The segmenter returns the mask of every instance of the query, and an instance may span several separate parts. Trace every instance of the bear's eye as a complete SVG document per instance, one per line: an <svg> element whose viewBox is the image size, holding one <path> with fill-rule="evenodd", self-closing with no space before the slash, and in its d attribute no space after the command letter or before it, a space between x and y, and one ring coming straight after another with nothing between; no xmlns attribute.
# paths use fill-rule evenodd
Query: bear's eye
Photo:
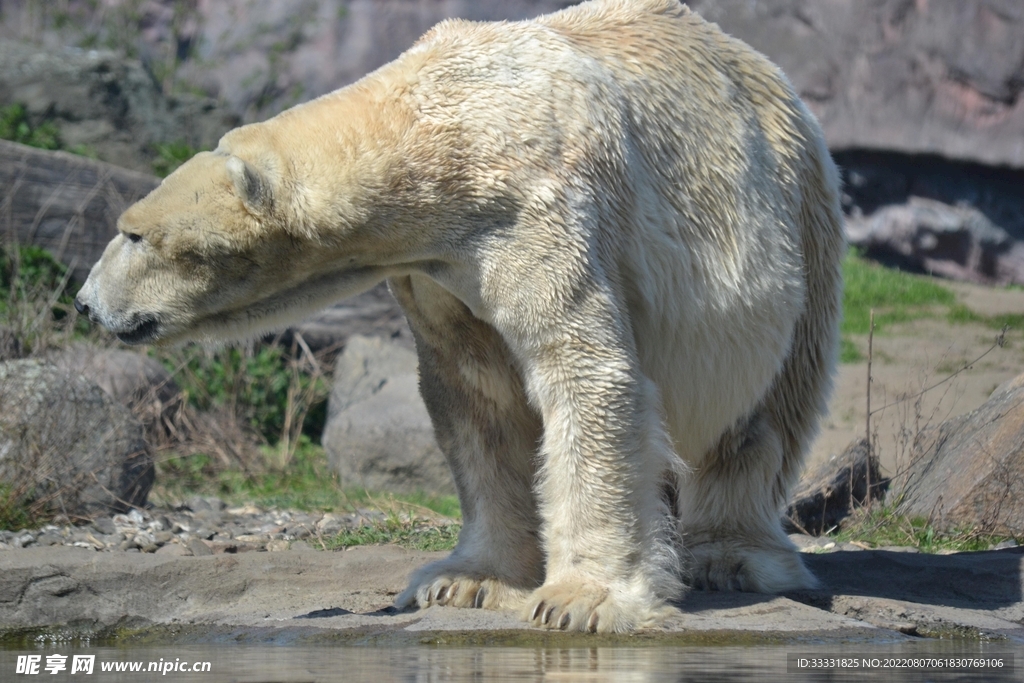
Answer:
<svg viewBox="0 0 1024 683"><path fill-rule="evenodd" d="M138 234L132 233L124 233L125 237L133 243L138 243L142 241L142 236Z"/></svg>

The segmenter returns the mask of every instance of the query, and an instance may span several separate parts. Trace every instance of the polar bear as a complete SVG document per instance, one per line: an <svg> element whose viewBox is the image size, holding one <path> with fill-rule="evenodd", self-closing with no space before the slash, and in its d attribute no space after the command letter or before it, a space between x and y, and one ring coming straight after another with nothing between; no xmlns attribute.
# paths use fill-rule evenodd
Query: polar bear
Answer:
<svg viewBox="0 0 1024 683"><path fill-rule="evenodd" d="M594 0L535 20L511 23L441 22L398 59L352 85L225 135L214 152L198 154L122 215L114 237L77 297L77 307L129 344L236 339L280 327L386 279L409 320L418 350L421 391L456 482L465 526L451 556L418 570L397 605L515 608L536 627L623 632L657 623L687 588L779 592L815 584L780 525L779 514L826 403L835 362L843 243L837 175L818 126L777 67L673 0Z"/></svg>

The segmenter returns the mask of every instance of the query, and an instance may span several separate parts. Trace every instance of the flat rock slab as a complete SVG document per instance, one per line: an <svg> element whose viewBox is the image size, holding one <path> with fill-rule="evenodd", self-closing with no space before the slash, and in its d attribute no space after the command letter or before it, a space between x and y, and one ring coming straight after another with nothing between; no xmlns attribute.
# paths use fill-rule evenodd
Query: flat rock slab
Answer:
<svg viewBox="0 0 1024 683"><path fill-rule="evenodd" d="M14 637L28 629L51 629L67 625L93 633L117 626L119 634L158 634L162 642L212 643L224 638L269 640L283 643L344 642L422 642L424 638L460 639L465 642L518 643L563 636L531 630L512 613L437 607L398 613L390 605L413 569L444 554L412 551L392 546L375 546L330 553L311 550L198 557L97 552L71 547L34 548L0 553L0 634ZM877 551L845 552L807 556L808 564L823 583L823 589L781 596L729 593L692 592L679 605L679 613L661 629L630 637L633 642L663 641L732 643L803 641L889 641L904 639L911 635L1003 638L1024 643L1021 573L1024 551L1014 549L944 556Z"/></svg>

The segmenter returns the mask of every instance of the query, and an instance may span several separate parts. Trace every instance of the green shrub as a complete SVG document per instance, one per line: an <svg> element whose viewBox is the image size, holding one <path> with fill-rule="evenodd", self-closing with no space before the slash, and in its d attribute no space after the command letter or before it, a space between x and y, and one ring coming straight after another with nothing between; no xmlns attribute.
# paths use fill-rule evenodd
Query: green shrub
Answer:
<svg viewBox="0 0 1024 683"><path fill-rule="evenodd" d="M67 268L52 257L48 251L36 246L23 246L5 245L0 251L0 324L10 328L31 351L41 351L53 347L58 347L74 338L80 338L90 333L88 322L76 314L73 307L74 288L69 281Z"/></svg>
<svg viewBox="0 0 1024 683"><path fill-rule="evenodd" d="M156 159L151 163L154 171L160 178L169 175L181 165L193 157L199 150L193 148L189 145L181 141L155 145Z"/></svg>
<svg viewBox="0 0 1024 683"><path fill-rule="evenodd" d="M38 511L31 509L31 502L32 496L30 492L14 492L8 484L0 482L0 530L16 530L33 527L40 523L40 517Z"/></svg>
<svg viewBox="0 0 1024 683"><path fill-rule="evenodd" d="M0 138L11 141L47 150L56 150L61 149L62 145L58 128L52 121L45 121L37 126L33 127L28 119L27 114L23 105L16 103L0 108Z"/></svg>
<svg viewBox="0 0 1024 683"><path fill-rule="evenodd" d="M15 288L25 290L42 290L58 293L58 297L70 301L72 297L67 279L67 269L65 265L55 260L47 250L33 245L18 246L16 253L13 249L4 249L4 258L0 260L0 286L4 289Z"/></svg>
<svg viewBox="0 0 1024 683"><path fill-rule="evenodd" d="M189 404L202 412L217 407L227 407L233 410L269 443L276 444L281 438L290 412L292 420L302 419L302 433L319 436L322 432L328 388L325 380L297 370L295 362L281 347L274 345L260 345L253 349L230 347L211 352L197 346L164 353L160 359L185 393ZM296 432L299 424L291 426Z"/></svg>

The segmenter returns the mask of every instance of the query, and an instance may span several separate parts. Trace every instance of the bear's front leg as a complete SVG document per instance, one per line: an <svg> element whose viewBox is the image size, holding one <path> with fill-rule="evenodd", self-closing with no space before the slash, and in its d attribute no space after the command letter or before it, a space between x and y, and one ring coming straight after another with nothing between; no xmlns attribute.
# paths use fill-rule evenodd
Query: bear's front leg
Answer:
<svg viewBox="0 0 1024 683"><path fill-rule="evenodd" d="M664 602L682 595L678 553L668 508L661 493L666 477L678 474L680 467L664 427L656 387L641 371L627 317L609 288L583 278L570 287L549 291L534 285L521 292L515 308L497 310L495 321L522 363L528 395L542 413L544 429L537 489L546 562L546 582L531 595L523 613L526 619L538 627L571 630L621 632L654 624L671 612Z"/></svg>
<svg viewBox="0 0 1024 683"><path fill-rule="evenodd" d="M493 327L474 317L463 303L428 278L417 275L390 280L391 290L405 311L417 343L421 392L434 424L436 437L453 473L464 520L458 544L449 557L421 568L413 576L407 589L396 599L396 607L442 605L499 609L519 608L528 595L543 582L544 570L539 534L540 521L532 488L536 472L536 452L541 433L540 417L528 404L522 382L508 348Z"/></svg>

